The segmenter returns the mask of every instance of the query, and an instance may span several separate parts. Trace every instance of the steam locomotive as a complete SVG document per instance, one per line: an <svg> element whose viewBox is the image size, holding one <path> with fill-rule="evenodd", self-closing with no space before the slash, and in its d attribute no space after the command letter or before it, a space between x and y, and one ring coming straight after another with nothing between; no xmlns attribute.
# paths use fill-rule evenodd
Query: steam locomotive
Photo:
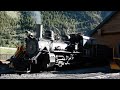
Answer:
<svg viewBox="0 0 120 90"><path fill-rule="evenodd" d="M12 68L13 68L17 71L22 71L39 72L45 70L46 70L51 67L60 67L74 65L79 65L77 66L84 65L93 65L104 64L109 64L109 60L113 59L112 58L111 48L108 47L104 45L100 45L95 43L95 39L85 36L79 34L70 34L66 41L55 40L54 37L54 32L49 30L50 31L45 31L45 38L42 38L42 25L38 24L37 26L36 24L36 32L37 32L35 36L31 35L33 34L27 31L27 37L25 40L26 45L25 46L18 47L18 48L15 54L9 59L10 61L9 67Z"/></svg>

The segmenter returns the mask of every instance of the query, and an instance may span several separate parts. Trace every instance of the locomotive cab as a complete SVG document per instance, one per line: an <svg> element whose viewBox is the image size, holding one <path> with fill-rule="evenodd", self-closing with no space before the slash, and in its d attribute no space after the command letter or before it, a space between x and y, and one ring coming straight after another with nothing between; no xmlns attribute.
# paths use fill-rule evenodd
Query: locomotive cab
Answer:
<svg viewBox="0 0 120 90"><path fill-rule="evenodd" d="M69 43L67 49L69 51L74 52L72 51L77 51L82 52L83 44L83 35L82 37L81 33L77 33L79 34L70 34L69 37L70 35L69 39Z"/></svg>

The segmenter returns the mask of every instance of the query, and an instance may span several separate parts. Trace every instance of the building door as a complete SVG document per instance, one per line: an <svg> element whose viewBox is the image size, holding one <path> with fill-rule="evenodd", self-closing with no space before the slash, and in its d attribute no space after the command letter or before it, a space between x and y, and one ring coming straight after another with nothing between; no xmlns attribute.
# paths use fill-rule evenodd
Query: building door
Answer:
<svg viewBox="0 0 120 90"><path fill-rule="evenodd" d="M118 43L117 48L116 52L117 50L117 55L120 59L120 43Z"/></svg>

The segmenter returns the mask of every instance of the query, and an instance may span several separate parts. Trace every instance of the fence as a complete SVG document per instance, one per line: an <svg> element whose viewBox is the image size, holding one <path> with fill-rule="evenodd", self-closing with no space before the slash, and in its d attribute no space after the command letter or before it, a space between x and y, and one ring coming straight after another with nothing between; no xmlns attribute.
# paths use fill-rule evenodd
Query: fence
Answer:
<svg viewBox="0 0 120 90"><path fill-rule="evenodd" d="M13 54L0 54L0 60L6 60L10 58Z"/></svg>

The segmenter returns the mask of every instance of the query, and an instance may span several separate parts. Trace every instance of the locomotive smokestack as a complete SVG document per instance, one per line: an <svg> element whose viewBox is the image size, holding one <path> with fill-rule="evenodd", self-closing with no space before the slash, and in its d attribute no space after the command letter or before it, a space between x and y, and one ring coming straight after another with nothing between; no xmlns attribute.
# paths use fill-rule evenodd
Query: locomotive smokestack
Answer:
<svg viewBox="0 0 120 90"><path fill-rule="evenodd" d="M36 34L36 38L42 38L43 25L41 24L36 24L35 27Z"/></svg>
<svg viewBox="0 0 120 90"><path fill-rule="evenodd" d="M42 38L42 35L43 27L41 19L41 15L40 11L32 11L32 13L31 13L35 23L35 28L36 34L36 38Z"/></svg>

